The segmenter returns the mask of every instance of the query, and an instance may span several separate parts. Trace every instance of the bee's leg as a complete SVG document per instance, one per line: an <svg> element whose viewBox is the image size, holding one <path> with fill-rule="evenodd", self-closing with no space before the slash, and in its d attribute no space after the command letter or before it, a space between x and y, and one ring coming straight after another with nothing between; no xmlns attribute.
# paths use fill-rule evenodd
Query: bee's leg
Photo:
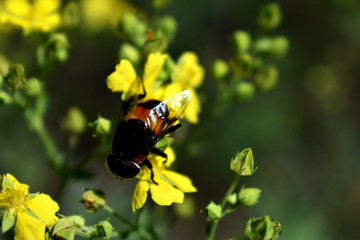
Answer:
<svg viewBox="0 0 360 240"><path fill-rule="evenodd" d="M140 94L138 97L139 100L145 97L146 95L146 91L144 85L143 78L141 75L141 82L143 93L144 94Z"/></svg>
<svg viewBox="0 0 360 240"><path fill-rule="evenodd" d="M167 161L167 154L160 150L160 149L153 147L150 151L153 153L158 155L164 158L166 159L163 161L164 165Z"/></svg>
<svg viewBox="0 0 360 240"><path fill-rule="evenodd" d="M156 184L157 185L159 184L154 180L154 176L153 169L152 165L148 159L146 159L143 163L148 167L151 173L151 178L152 182Z"/></svg>
<svg viewBox="0 0 360 240"><path fill-rule="evenodd" d="M177 124L173 126L172 125L169 129L168 128L164 134L165 135L169 134L169 133L173 132L182 126L181 125L180 123L178 124Z"/></svg>

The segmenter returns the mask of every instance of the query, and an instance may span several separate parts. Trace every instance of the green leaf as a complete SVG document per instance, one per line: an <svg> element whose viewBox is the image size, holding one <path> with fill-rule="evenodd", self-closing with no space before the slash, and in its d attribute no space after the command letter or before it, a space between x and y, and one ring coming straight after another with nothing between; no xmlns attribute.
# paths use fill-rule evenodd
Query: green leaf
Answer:
<svg viewBox="0 0 360 240"><path fill-rule="evenodd" d="M38 196L39 194L39 192L35 193L32 193L28 195L30 196L29 200L31 200Z"/></svg>
<svg viewBox="0 0 360 240"><path fill-rule="evenodd" d="M6 210L2 220L2 231L3 233L7 231L14 225L16 217L16 212L14 208L10 208L12 209Z"/></svg>

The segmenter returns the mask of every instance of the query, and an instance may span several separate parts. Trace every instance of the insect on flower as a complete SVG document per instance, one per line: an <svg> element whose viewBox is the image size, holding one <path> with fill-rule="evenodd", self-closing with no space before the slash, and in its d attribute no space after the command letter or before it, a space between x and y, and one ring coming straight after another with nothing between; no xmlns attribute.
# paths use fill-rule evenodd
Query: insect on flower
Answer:
<svg viewBox="0 0 360 240"><path fill-rule="evenodd" d="M139 173L141 165L145 165L151 170L151 179L155 184L151 163L147 158L150 152L158 155L167 158L166 154L154 146L158 141L166 135L178 129L181 125L175 124L184 112L190 101L191 95L190 91L186 90L172 96L163 101L153 99L145 101L141 101L146 95L142 79L136 78L129 88L128 92L126 92L117 127L114 135L111 153L108 155L106 163L109 170L116 176L122 179L135 177Z"/></svg>

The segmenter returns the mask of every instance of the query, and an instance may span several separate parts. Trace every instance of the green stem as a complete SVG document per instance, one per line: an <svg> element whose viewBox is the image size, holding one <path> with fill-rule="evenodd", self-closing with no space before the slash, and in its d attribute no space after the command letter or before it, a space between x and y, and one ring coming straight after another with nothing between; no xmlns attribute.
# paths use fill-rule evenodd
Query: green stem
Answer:
<svg viewBox="0 0 360 240"><path fill-rule="evenodd" d="M238 183L241 177L241 175L236 174L236 175L232 183L225 194L223 199L220 203L222 210L227 202L227 200L234 190ZM216 229L218 223L221 218L220 219L212 222L208 225L207 238L207 240L211 240L214 239L214 236ZM225 211L223 215L220 217L223 217L229 213L230 212Z"/></svg>

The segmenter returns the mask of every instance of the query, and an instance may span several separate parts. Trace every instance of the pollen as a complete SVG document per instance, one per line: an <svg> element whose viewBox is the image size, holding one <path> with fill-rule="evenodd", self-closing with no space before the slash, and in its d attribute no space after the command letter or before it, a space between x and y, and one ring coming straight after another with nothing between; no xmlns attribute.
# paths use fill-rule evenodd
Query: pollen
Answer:
<svg viewBox="0 0 360 240"><path fill-rule="evenodd" d="M26 189L3 189L0 193L0 208L8 210L11 209L21 210L25 210L27 208L26 205L27 201L29 200L30 196L27 192Z"/></svg>

